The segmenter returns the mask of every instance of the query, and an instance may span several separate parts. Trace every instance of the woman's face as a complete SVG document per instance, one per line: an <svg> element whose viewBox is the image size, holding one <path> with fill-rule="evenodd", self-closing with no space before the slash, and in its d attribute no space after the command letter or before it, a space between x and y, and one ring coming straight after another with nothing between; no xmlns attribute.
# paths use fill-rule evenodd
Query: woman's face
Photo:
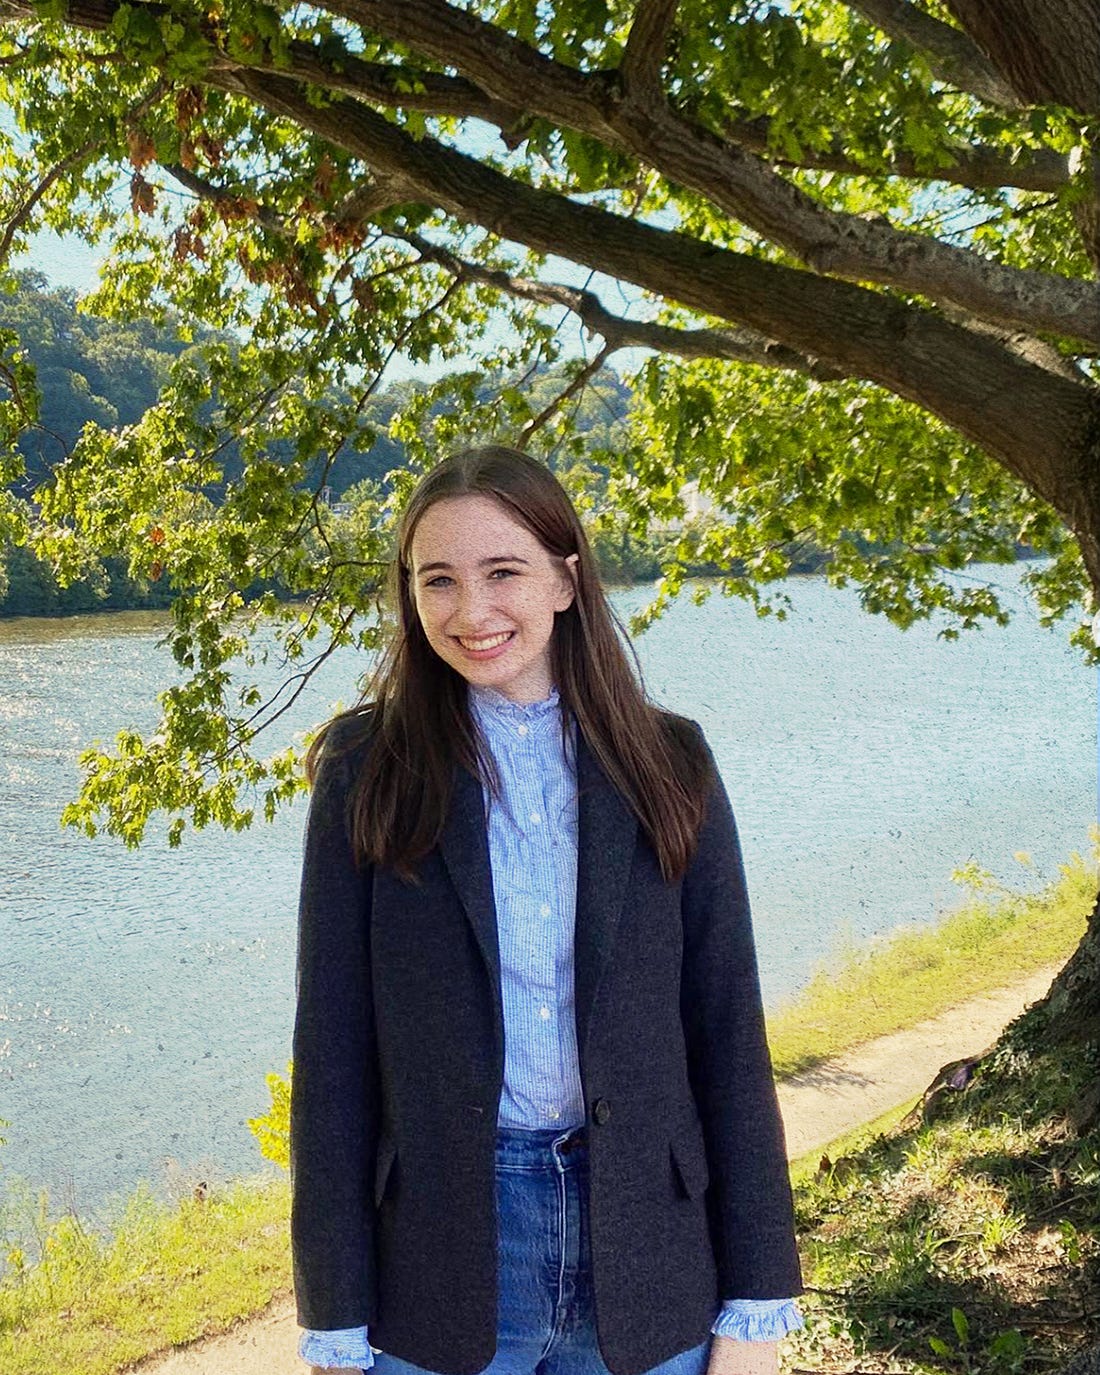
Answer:
<svg viewBox="0 0 1100 1375"><path fill-rule="evenodd" d="M519 703L544 699L551 689L550 650L555 614L572 604L574 588L568 565L576 562L577 554L558 560L495 499L477 494L437 500L421 517L413 535L410 552L410 585L417 614L433 651L470 683L493 688Z"/></svg>

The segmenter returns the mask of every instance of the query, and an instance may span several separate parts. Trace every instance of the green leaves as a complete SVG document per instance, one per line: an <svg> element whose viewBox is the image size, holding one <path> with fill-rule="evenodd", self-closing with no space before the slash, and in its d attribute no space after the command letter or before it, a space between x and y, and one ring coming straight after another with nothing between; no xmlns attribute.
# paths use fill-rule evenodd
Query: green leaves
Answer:
<svg viewBox="0 0 1100 1375"><path fill-rule="evenodd" d="M203 75L216 51L201 27L199 15L187 7L155 11L144 5L123 3L115 9L110 21L110 33L119 40L130 57L156 64L168 75L177 80L195 79Z"/></svg>
<svg viewBox="0 0 1100 1375"><path fill-rule="evenodd" d="M672 117L691 122L690 159L668 165L660 106L632 114L654 137L630 143L617 73L638 9L635 0L478 0L470 8L493 79L450 44L401 42L324 9L242 0L123 2L90 18L45 0L35 21L0 28L0 95L12 117L0 138L0 216L14 252L42 225L82 234L108 253L101 286L83 305L140 335L150 319L179 332L178 345L139 352L117 334L56 324L57 360L43 393L84 423L71 447L27 441L39 401L25 357L55 317L25 310L0 346L0 466L5 485L21 479L24 453L36 453L34 509L9 496L0 502L0 534L26 542L64 581L105 578L104 559L120 559L133 579L174 596L169 643L182 680L166 688L154 737L86 755L84 791L67 820L138 842L155 811L171 814L170 844L190 825L245 825L298 787L289 760L262 758L262 728L280 708L259 691L255 670L266 653L284 656L288 694L309 682L310 667L339 645L378 646L380 581L396 511L418 473L449 448L478 437L527 444L563 473L615 567L663 569L640 629L700 570L765 614L788 614L779 583L793 569L818 569L900 627L937 615L946 637L1007 614L994 593L965 576L972 564L1040 554L1025 575L1043 618L1078 617L1074 639L1091 658L1080 607L1090 588L1075 541L1056 512L995 461L919 406L937 360L907 352L911 299L960 319L966 312L938 267L896 293L872 348L890 351L902 401L849 374L868 365L864 323L835 306L827 251L818 277L785 216L837 210L855 243L863 216L890 234L901 260L918 262L931 241L1004 265L1087 280L1094 187L1088 128L1067 110L996 108L933 77L928 57L872 27L840 0L679 6L654 61ZM527 249L506 206L487 216L455 166L430 187L402 168L375 168L353 133L376 110L415 139L417 164L438 140L536 195ZM833 312L802 372L627 350L616 315L685 331L738 326L741 303L756 329L746 351L784 365L820 309ZM795 322L746 278L718 321L683 310L680 299L708 301L714 247L800 267L804 296ZM626 219L672 231L657 298L588 271ZM533 101L500 37L529 44L578 90L589 73L595 114L552 120L549 100ZM530 288L531 280L591 289L612 317L600 339ZM760 155L775 175L775 204L737 218L727 194ZM1068 337L1026 345L1085 391L1100 379ZM963 174L972 163L1009 169L1039 153L1054 189L1034 191ZM565 233L557 213L573 197L611 217ZM635 393L587 362L610 341ZM673 260L688 238L704 247L690 282ZM721 195L694 174L692 158L721 170ZM1003 347L1004 326L977 322L985 347ZM127 377L127 393L106 395L102 375ZM395 360L418 381L392 382Z"/></svg>
<svg viewBox="0 0 1100 1375"><path fill-rule="evenodd" d="M262 1156L285 1169L290 1169L290 1096L294 1062L288 1062L285 1078L274 1072L269 1073L265 1077L271 1100L268 1112L247 1120L247 1124L257 1141Z"/></svg>
<svg viewBox="0 0 1100 1375"><path fill-rule="evenodd" d="M619 464L613 458L609 497L628 514L632 529L685 518L684 487L698 486L699 514L687 520L658 596L657 608L679 589L685 567L707 567L723 575L723 591L751 599L760 614L785 615L785 607L764 597L762 589L800 567L815 566L837 585L856 584L865 610L886 616L901 628L935 615L947 618L940 633L948 639L988 618L1003 624L1008 614L990 588L951 576L974 562L1011 562L1025 537L1032 552L1063 557L1026 575L1051 616L1069 613L1086 588L1083 565L1066 546L1066 532L1054 513L988 458L919 410L863 383L822 384L761 369L734 369L716 362L681 363L654 359L643 369L641 399L631 411L632 448Z"/></svg>

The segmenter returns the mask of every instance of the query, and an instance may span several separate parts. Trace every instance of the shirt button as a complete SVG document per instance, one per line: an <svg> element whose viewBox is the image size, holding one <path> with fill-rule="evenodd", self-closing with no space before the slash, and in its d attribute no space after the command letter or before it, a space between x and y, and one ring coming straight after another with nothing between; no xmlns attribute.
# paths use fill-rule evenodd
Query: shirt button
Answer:
<svg viewBox="0 0 1100 1375"><path fill-rule="evenodd" d="M528 726L525 724L520 724L517 728L517 734L521 737L525 737L528 733Z"/></svg>
<svg viewBox="0 0 1100 1375"><path fill-rule="evenodd" d="M552 1107L547 1110L550 1118L557 1121L561 1114L559 1109L555 1107Z"/></svg>
<svg viewBox="0 0 1100 1375"><path fill-rule="evenodd" d="M541 815L537 812L531 812L528 819L534 824L539 824L541 821Z"/></svg>
<svg viewBox="0 0 1100 1375"><path fill-rule="evenodd" d="M545 917L550 915L552 910L550 904L544 903L540 905L539 911L541 916Z"/></svg>
<svg viewBox="0 0 1100 1375"><path fill-rule="evenodd" d="M550 1009L544 1004L540 1009L540 1016L543 1020L547 1020L551 1017Z"/></svg>

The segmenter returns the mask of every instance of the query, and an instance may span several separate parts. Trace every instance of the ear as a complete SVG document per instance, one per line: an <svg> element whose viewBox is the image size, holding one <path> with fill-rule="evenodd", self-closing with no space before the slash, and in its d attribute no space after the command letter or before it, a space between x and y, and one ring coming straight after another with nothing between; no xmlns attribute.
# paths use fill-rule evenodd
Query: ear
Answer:
<svg viewBox="0 0 1100 1375"><path fill-rule="evenodd" d="M563 611L571 605L576 593L577 567L580 558L577 552L564 557L563 562L568 571L568 577L563 575L561 582L560 595L555 607L555 611Z"/></svg>

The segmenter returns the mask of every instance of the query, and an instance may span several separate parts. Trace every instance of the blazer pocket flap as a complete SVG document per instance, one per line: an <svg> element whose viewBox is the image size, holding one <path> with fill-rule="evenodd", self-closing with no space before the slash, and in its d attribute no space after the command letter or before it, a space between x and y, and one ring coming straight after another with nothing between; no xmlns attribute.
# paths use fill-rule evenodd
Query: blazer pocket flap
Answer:
<svg viewBox="0 0 1100 1375"><path fill-rule="evenodd" d="M681 1132L670 1140L671 1156L680 1185L688 1197L698 1197L704 1192L709 1181L709 1174L704 1144L700 1130L696 1124L690 1132Z"/></svg>
<svg viewBox="0 0 1100 1375"><path fill-rule="evenodd" d="M396 1143L393 1138L385 1135L379 1139L374 1180L374 1202L376 1207L380 1204L385 1192L387 1183L396 1159Z"/></svg>

